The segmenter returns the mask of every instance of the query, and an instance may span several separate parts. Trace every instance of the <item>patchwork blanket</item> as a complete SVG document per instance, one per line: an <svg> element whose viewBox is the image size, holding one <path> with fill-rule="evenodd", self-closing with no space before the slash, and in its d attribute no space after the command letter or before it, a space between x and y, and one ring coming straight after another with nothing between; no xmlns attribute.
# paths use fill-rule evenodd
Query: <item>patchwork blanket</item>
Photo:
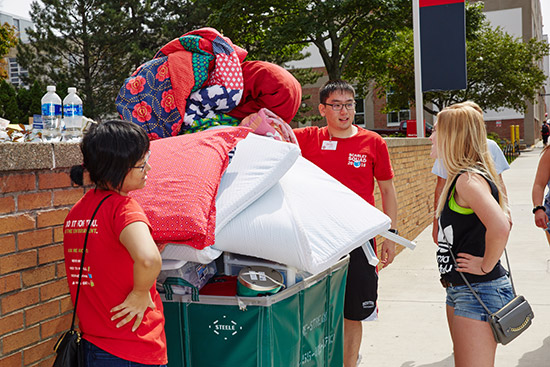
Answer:
<svg viewBox="0 0 550 367"><path fill-rule="evenodd" d="M196 127L195 121L203 119L215 119L219 115L229 112L237 106L241 100L244 88L241 64L247 54L245 50L235 45L213 28L202 28L185 34L179 38L173 40L160 49L153 59L143 64L125 81L115 101L118 111L123 119L134 122L143 127L152 140L174 136Z"/></svg>

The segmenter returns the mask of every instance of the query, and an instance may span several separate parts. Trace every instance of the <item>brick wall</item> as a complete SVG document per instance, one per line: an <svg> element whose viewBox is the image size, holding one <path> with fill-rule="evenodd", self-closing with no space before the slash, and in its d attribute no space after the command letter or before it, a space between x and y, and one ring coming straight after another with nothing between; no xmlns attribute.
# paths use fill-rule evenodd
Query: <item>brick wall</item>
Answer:
<svg viewBox="0 0 550 367"><path fill-rule="evenodd" d="M486 127L488 133L497 133L501 139L506 139L511 140L511 125L519 125L520 134L520 138L524 139L524 119L507 119L505 120L496 120L486 121ZM540 127L534 135L540 140ZM501 121L499 125L497 125L497 121Z"/></svg>
<svg viewBox="0 0 550 367"><path fill-rule="evenodd" d="M70 208L83 194L83 189L71 187L67 169L0 172L1 199L0 203L0 366L51 366L53 346L60 333L68 328L70 323L72 306L67 287L63 257L62 234L62 224Z"/></svg>
<svg viewBox="0 0 550 367"><path fill-rule="evenodd" d="M51 366L54 358L53 346L62 332L69 328L72 314L72 303L68 294L62 250L62 226L64 219L71 207L84 193L83 189L71 185L68 173L70 166L82 162L77 144L53 144L37 143L15 144L2 143L0 147L0 253L0 367ZM399 201L399 222L397 227L405 238L413 239L431 222L432 216L434 177L430 173L432 162L429 158L430 144L429 139L397 139L387 138L390 154L396 174L395 182ZM381 203L378 191L375 198L380 207ZM379 244L384 240L380 237Z"/></svg>
<svg viewBox="0 0 550 367"><path fill-rule="evenodd" d="M388 145L391 160L395 175L394 179L398 200L398 222L396 227L402 237L412 240L418 236L426 227L432 223L433 217L434 192L436 179L431 172L434 160L430 158L431 142L426 138L385 138ZM382 210L382 204L378 186L375 190L376 207ZM377 242L379 249L385 238L377 237ZM400 245L396 247L398 253L406 249Z"/></svg>

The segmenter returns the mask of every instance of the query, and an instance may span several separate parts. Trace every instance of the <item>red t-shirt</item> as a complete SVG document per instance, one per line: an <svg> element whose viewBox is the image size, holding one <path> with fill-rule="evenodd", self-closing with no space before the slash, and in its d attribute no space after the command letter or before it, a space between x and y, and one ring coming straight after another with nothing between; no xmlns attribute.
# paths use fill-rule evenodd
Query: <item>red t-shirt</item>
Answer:
<svg viewBox="0 0 550 367"><path fill-rule="evenodd" d="M99 202L108 194L112 194L102 205L96 215L89 232L82 280L77 308L83 338L100 348L120 358L143 364L167 364L166 340L164 326L163 306L159 295L154 286L150 290L152 300L156 306L155 310L148 309L145 313L143 321L135 332L131 331L134 320L120 328L115 328L120 319L110 321L113 314L110 310L123 302L133 288L133 261L129 253L119 240L120 233L129 224L139 221L145 222L150 228L149 222L142 209L134 199L110 191L90 190L75 205L68 214L64 224L64 251L66 272L73 304L75 298L85 233L90 219Z"/></svg>
<svg viewBox="0 0 550 367"><path fill-rule="evenodd" d="M358 127L358 133L348 138L340 138L330 137L327 127L320 128L315 126L298 129L293 129L302 151L302 156L309 160L356 193L372 205L375 205L374 198L374 179L381 181L392 179L394 175L389 156L387 145L384 139L376 133Z"/></svg>

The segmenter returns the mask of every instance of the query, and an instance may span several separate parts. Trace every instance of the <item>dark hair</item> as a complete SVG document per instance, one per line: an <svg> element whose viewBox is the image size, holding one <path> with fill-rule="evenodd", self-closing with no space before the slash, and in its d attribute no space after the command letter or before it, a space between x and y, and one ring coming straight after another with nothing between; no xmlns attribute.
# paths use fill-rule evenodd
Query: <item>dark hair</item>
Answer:
<svg viewBox="0 0 550 367"><path fill-rule="evenodd" d="M320 103L323 104L327 101L331 93L338 91L345 92L350 92L355 97L355 90L352 85L345 81L340 79L336 80L330 80L323 85L320 90Z"/></svg>
<svg viewBox="0 0 550 367"><path fill-rule="evenodd" d="M127 174L146 153L149 149L149 139L143 128L133 123L121 120L112 120L92 125L84 135L80 146L83 157L83 165L73 166L70 172L71 180L78 185L83 185L83 169L88 170L92 182L99 188L120 190Z"/></svg>

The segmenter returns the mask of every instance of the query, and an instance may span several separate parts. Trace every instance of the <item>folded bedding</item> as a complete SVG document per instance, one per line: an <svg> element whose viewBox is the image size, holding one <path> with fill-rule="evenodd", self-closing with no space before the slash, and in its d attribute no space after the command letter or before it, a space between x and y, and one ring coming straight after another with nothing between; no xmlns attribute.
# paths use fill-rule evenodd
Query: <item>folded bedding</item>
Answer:
<svg viewBox="0 0 550 367"><path fill-rule="evenodd" d="M228 152L234 148L238 142L248 135L250 129L242 127L227 127L223 128L152 141L150 146L151 154L149 161L153 168L148 173L147 185L143 189L132 191L129 195L135 198L144 210L151 223L153 239L160 245L168 242L185 244L200 250L213 244L216 221L216 209L215 202L221 177L229 162Z"/></svg>
<svg viewBox="0 0 550 367"><path fill-rule="evenodd" d="M232 155L231 162L225 171L220 181L216 201L216 233L244 209L271 188L288 170L294 163L301 152L296 145L282 142L254 134L248 134L246 138L238 142ZM208 263L216 259L222 252L211 247L193 248L185 242L175 241L164 246L161 254L163 259L173 259L204 263Z"/></svg>
<svg viewBox="0 0 550 367"><path fill-rule="evenodd" d="M227 114L241 120L247 116L257 112L263 108L267 108L280 117L288 123L294 118L301 104L302 90L300 84L292 74L283 68L275 64L263 61L246 61L241 64L244 82L244 89L241 101L238 105Z"/></svg>
<svg viewBox="0 0 550 367"><path fill-rule="evenodd" d="M237 215L217 233L214 248L223 251L258 257L289 265L314 274L329 268L343 256L390 227L390 218L309 161L300 156L284 176L264 194Z"/></svg>
<svg viewBox="0 0 550 367"><path fill-rule="evenodd" d="M193 127L196 120L210 119L230 111L240 103L244 89L244 85L241 64L247 54L245 50L233 44L229 38L223 36L213 28L202 28L187 33L163 46L153 59L140 66L124 83L120 90L115 102L119 113L123 119L134 122L144 128L152 140L178 135Z"/></svg>
<svg viewBox="0 0 550 367"><path fill-rule="evenodd" d="M222 253L222 252L210 246L206 247L202 249L197 249L187 245L181 244L173 244L167 243L161 253L162 259L171 260L183 260L198 263L207 264L213 261L219 257Z"/></svg>

